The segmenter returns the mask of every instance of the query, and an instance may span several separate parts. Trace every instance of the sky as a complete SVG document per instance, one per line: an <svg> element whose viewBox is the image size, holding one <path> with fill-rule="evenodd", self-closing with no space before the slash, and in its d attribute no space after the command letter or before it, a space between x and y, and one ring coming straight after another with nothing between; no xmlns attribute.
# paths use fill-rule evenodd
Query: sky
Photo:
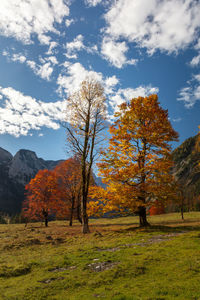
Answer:
<svg viewBox="0 0 200 300"><path fill-rule="evenodd" d="M65 129L61 125L67 114L67 98L80 87L80 83L88 76L92 76L102 84L105 90L110 121L119 104L139 96L146 96L157 93L161 106L169 111L169 117L172 125L179 134L179 142L172 146L176 147L186 139L198 133L200 103L200 0L0 0L0 146L14 155L19 149L28 149L36 152L38 157L55 160L67 158Z"/></svg>

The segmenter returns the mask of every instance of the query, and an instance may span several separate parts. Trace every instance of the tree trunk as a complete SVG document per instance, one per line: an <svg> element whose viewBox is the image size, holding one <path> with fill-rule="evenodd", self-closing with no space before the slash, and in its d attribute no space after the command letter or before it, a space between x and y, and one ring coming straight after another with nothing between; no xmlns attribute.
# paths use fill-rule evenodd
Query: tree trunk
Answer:
<svg viewBox="0 0 200 300"><path fill-rule="evenodd" d="M88 222L88 216L86 215L87 216L83 216L83 233L86 234L86 233L90 233Z"/></svg>
<svg viewBox="0 0 200 300"><path fill-rule="evenodd" d="M181 208L181 215L183 221L184 219L183 208Z"/></svg>
<svg viewBox="0 0 200 300"><path fill-rule="evenodd" d="M48 209L45 210L43 207L42 212L42 213L44 217L45 223L45 227L48 227Z"/></svg>
<svg viewBox="0 0 200 300"><path fill-rule="evenodd" d="M78 220L82 225L81 211L81 205L82 204L78 203L77 208L77 216Z"/></svg>
<svg viewBox="0 0 200 300"><path fill-rule="evenodd" d="M181 209L181 217L183 221L184 219L184 202L182 198Z"/></svg>
<svg viewBox="0 0 200 300"><path fill-rule="evenodd" d="M150 226L150 225L147 220L146 215L146 207L142 206L140 206L139 209L139 215L140 223L140 227L145 227Z"/></svg>
<svg viewBox="0 0 200 300"><path fill-rule="evenodd" d="M82 212L83 228L83 232L84 234L89 233L90 233L88 222L87 207L87 198L83 196L82 203Z"/></svg>
<svg viewBox="0 0 200 300"><path fill-rule="evenodd" d="M48 227L48 217L45 217L45 227Z"/></svg>
<svg viewBox="0 0 200 300"><path fill-rule="evenodd" d="M72 226L73 218L74 204L74 196L72 199L71 211L70 214L70 219L69 226Z"/></svg>

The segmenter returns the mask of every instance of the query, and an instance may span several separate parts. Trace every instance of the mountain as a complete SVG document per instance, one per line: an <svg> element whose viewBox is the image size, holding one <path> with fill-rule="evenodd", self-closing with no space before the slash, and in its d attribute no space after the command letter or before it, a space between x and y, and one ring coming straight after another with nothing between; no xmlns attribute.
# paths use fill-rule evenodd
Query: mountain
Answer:
<svg viewBox="0 0 200 300"><path fill-rule="evenodd" d="M35 152L28 150L22 149L17 152L13 157L11 153L0 147L0 212L5 212L11 214L15 214L20 212L21 208L22 201L24 200L24 188L27 183L34 177L39 170L44 169L52 169L63 160L53 161L49 160L45 160L38 158Z"/></svg>
<svg viewBox="0 0 200 300"><path fill-rule="evenodd" d="M99 186L103 188L106 188L107 185L106 184L102 182L102 178L97 176L93 173L93 175L92 173L95 182L97 186Z"/></svg>
<svg viewBox="0 0 200 300"><path fill-rule="evenodd" d="M193 191L196 195L200 193L200 168L199 164L200 160L199 141L198 136L193 136L195 137L191 137L186 140L178 147L173 151L173 157L175 164L175 165L173 169L173 173L175 177L184 188L189 192Z"/></svg>

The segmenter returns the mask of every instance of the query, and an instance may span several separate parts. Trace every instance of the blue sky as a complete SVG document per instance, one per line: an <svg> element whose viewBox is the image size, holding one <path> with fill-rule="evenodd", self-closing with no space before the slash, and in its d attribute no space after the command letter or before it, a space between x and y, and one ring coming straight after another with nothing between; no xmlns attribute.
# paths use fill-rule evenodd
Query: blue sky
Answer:
<svg viewBox="0 0 200 300"><path fill-rule="evenodd" d="M134 97L157 93L162 107L169 110L169 115L172 125L179 133L181 142L198 132L200 104L200 1L189 0L61 0L0 0L0 7L0 146L14 154L20 149L29 149L35 151L39 157L46 159L59 159L67 157L65 131L60 125L67 112L67 97L77 89L86 76L92 76L101 82L105 89L110 119L117 109L117 105Z"/></svg>

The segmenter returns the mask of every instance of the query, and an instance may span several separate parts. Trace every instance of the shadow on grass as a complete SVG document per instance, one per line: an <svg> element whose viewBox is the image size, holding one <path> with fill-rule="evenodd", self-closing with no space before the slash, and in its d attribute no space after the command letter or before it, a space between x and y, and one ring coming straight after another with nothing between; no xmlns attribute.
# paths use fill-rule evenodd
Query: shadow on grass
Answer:
<svg viewBox="0 0 200 300"><path fill-rule="evenodd" d="M114 224L110 223L103 223L105 224L97 223L90 223L89 226L92 227L106 227L121 226L119 227L126 226L138 226L138 222L136 223L130 222L132 223L123 223L125 224L121 223L122 224L118 223L112 223Z"/></svg>
<svg viewBox="0 0 200 300"><path fill-rule="evenodd" d="M174 232L178 233L181 232L200 231L200 226L177 226L173 227L164 225L150 225L152 226L144 227L131 227L124 229L117 230L116 232L120 233L135 232L144 232L148 233L153 232L174 233Z"/></svg>

